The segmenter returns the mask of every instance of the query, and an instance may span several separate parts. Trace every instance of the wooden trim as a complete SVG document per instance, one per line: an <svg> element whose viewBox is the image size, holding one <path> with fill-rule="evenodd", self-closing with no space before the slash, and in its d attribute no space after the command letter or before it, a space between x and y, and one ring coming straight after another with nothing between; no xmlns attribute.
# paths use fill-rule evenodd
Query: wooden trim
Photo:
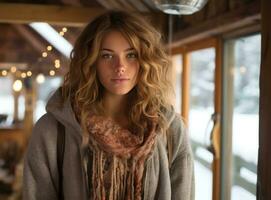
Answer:
<svg viewBox="0 0 271 200"><path fill-rule="evenodd" d="M182 46L180 47L172 48L171 51L172 56L173 55L180 54L184 54L185 50L186 49Z"/></svg>
<svg viewBox="0 0 271 200"><path fill-rule="evenodd" d="M261 19L260 12L260 5L258 0L252 3L237 10L235 10L203 22L190 28L185 29L180 31L173 34L173 40L171 46L173 48L195 41L199 41L205 38L209 38L210 37L228 32L248 25L255 24L259 24Z"/></svg>
<svg viewBox="0 0 271 200"><path fill-rule="evenodd" d="M221 102L222 86L222 82L221 78L222 72L222 66L223 48L223 42L221 38L216 38L215 53L216 57L215 58L215 66L216 64L215 71L215 101L214 99L215 105L215 112L217 113L221 113Z"/></svg>
<svg viewBox="0 0 271 200"><path fill-rule="evenodd" d="M270 11L271 5L271 0L262 0L262 36L261 58L260 79L260 96L259 119L259 146L258 169L257 194L257 200L264 200L271 199L271 192L270 188L271 182L271 147L271 125L270 121L271 117L271 64L271 37L270 39L271 31L270 19L271 15Z"/></svg>
<svg viewBox="0 0 271 200"><path fill-rule="evenodd" d="M249 35L259 33L261 30L261 24L251 24L253 25L249 25L238 29L224 34L222 36L224 41L225 40L234 39L234 38L243 37L244 35L248 35L249 33Z"/></svg>
<svg viewBox="0 0 271 200"><path fill-rule="evenodd" d="M189 116L189 110L190 104L189 106L190 98L190 54L188 53L184 53L182 57L183 61L182 81L182 94L181 96L182 100L181 109L182 117L185 119L186 123L187 124L188 124Z"/></svg>
<svg viewBox="0 0 271 200"><path fill-rule="evenodd" d="M58 24L72 26L81 26L87 23L99 15L105 12L106 10L102 8L98 7L86 7L68 6L60 5L62 6L48 5L29 4L7 3L0 3L0 22L11 23L28 23L40 21L45 22L52 24Z"/></svg>
<svg viewBox="0 0 271 200"><path fill-rule="evenodd" d="M216 45L216 39L214 38L207 38L205 39L200 41L194 42L184 45L185 50L189 52L197 50L209 48L217 46Z"/></svg>
<svg viewBox="0 0 271 200"><path fill-rule="evenodd" d="M213 174L213 200L219 200L220 194L220 175L221 171L220 166L220 154L221 144L220 140L221 136L220 120L221 108L221 87L222 53L222 38L209 38L204 40L191 43L173 49L172 52L174 54L182 54L183 62L182 85L182 116L188 124L189 116L189 110L190 104L189 106L190 96L190 72L191 68L190 63L190 54L192 51L209 48L215 48L215 53L216 55L215 60L214 85L215 83L214 100L214 110L216 114L217 118L213 130L212 141L214 145L214 158L212 166Z"/></svg>
<svg viewBox="0 0 271 200"><path fill-rule="evenodd" d="M172 49L172 54L183 54L185 52L189 52L202 49L208 48L215 47L216 43L216 39L214 38L206 38L206 39L199 41L193 42L183 45L179 47L176 47Z"/></svg>
<svg viewBox="0 0 271 200"><path fill-rule="evenodd" d="M212 140L213 142L214 150L213 171L213 192L212 196L213 196L212 200L219 200L220 194L220 187L221 177L220 179L221 170L220 165L221 161L220 157L221 151L221 128L220 124L221 122L220 118L221 114L221 102L222 82L221 78L222 72L222 58L223 54L222 47L222 39L220 38L216 38L215 53L216 57L215 58L215 85L214 104L214 108L216 116L213 134Z"/></svg>

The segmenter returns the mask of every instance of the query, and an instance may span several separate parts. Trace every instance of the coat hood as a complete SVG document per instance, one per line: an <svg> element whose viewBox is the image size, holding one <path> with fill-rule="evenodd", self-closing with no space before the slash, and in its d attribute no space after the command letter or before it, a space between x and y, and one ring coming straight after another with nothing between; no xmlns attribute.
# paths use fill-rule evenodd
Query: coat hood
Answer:
<svg viewBox="0 0 271 200"><path fill-rule="evenodd" d="M66 127L72 128L76 130L76 132L81 132L81 128L80 125L76 119L75 115L72 108L71 104L69 100L65 101L63 105L62 106L62 101L61 88L58 88L55 92L51 97L48 102L46 106L46 112L52 114L56 119L56 120L60 122Z"/></svg>

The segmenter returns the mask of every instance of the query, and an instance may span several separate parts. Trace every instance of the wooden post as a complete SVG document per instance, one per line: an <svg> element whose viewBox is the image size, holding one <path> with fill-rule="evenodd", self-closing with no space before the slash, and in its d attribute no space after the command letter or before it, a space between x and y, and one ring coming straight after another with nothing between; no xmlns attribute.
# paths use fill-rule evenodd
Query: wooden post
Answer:
<svg viewBox="0 0 271 200"><path fill-rule="evenodd" d="M28 140L32 132L32 130L34 123L34 113L36 102L36 96L35 83L32 78L27 78L24 83L25 87L25 112L24 123L25 141L26 141L25 144L27 145Z"/></svg>
<svg viewBox="0 0 271 200"><path fill-rule="evenodd" d="M260 81L260 96L259 119L259 145L258 168L257 195L257 200L267 200L271 199L271 192L270 188L271 184L271 131L271 85L271 40L270 36L271 34L271 30L270 19L271 15L270 11L271 7L271 0L261 0L262 24L262 35L261 58Z"/></svg>
<svg viewBox="0 0 271 200"><path fill-rule="evenodd" d="M221 171L220 166L221 140L221 129L220 125L221 107L221 77L222 71L221 73L222 67L222 42L220 38L219 37L216 41L215 50L216 48L215 67L215 93L214 97L215 107L215 124L213 130L213 137L212 139L214 147L214 157L212 166L213 168L213 200L219 200L220 192L220 177Z"/></svg>
<svg viewBox="0 0 271 200"><path fill-rule="evenodd" d="M20 92L19 92L13 90L14 104L14 110L13 114L14 112L13 118L13 122L16 124L19 120L19 114L18 112L19 108L18 110L19 104L19 98Z"/></svg>
<svg viewBox="0 0 271 200"><path fill-rule="evenodd" d="M185 120L186 124L188 124L189 116L189 107L190 93L189 89L190 91L190 54L186 52L183 55L182 60L183 58L183 64L182 81L182 116Z"/></svg>

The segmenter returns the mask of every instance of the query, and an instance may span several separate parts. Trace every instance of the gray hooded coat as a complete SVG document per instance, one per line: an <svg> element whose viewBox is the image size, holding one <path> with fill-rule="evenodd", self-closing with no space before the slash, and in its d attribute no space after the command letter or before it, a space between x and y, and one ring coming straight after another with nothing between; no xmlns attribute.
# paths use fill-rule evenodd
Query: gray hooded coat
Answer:
<svg viewBox="0 0 271 200"><path fill-rule="evenodd" d="M47 113L39 119L34 128L25 157L24 165L23 186L23 200L58 200L58 179L57 155L56 151L57 145L57 120L61 122L65 127L66 134L65 141L65 150L63 164L63 187L65 200L89 200L87 197L87 177L83 163L85 153L82 147L81 128L76 119L70 104L70 102L65 102L63 107L59 109L60 95L59 89L51 98L46 107ZM146 168L144 182L144 200L194 200L194 180L193 159L188 137L187 132L181 119L172 111L167 114L170 133L172 138L172 157L170 167L167 151L167 144L165 134L159 134L153 153L146 162Z"/></svg>

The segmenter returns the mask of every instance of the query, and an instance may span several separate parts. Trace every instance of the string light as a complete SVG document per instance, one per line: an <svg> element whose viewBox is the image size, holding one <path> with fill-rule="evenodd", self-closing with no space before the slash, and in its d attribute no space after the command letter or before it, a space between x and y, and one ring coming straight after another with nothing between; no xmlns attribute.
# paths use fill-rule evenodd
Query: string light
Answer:
<svg viewBox="0 0 271 200"><path fill-rule="evenodd" d="M22 74L21 72L21 77L24 78L26 78L26 73L24 71Z"/></svg>
<svg viewBox="0 0 271 200"><path fill-rule="evenodd" d="M47 52L43 52L42 55L42 57L47 57L48 56Z"/></svg>
<svg viewBox="0 0 271 200"><path fill-rule="evenodd" d="M65 27L63 27L62 29L62 33L63 31L64 33L67 32L67 28Z"/></svg>
<svg viewBox="0 0 271 200"><path fill-rule="evenodd" d="M51 75L49 76L54 76L55 75L55 71L54 70L50 70L49 74Z"/></svg>
<svg viewBox="0 0 271 200"><path fill-rule="evenodd" d="M45 78L43 74L38 74L36 78L37 83L42 84L45 80Z"/></svg>
<svg viewBox="0 0 271 200"><path fill-rule="evenodd" d="M5 70L3 70L2 73L3 76L6 76L7 75L7 71Z"/></svg>
<svg viewBox="0 0 271 200"><path fill-rule="evenodd" d="M27 73L26 73L29 78L32 74L32 72L31 71L27 71Z"/></svg>
<svg viewBox="0 0 271 200"><path fill-rule="evenodd" d="M50 44L48 47L47 45L47 50L50 51L52 50L52 46Z"/></svg>
<svg viewBox="0 0 271 200"><path fill-rule="evenodd" d="M60 68L60 64L59 63L55 63L55 68L58 68L56 69Z"/></svg>
<svg viewBox="0 0 271 200"><path fill-rule="evenodd" d="M20 80L16 80L13 84L13 90L17 92L19 92L22 88L22 81Z"/></svg>
<svg viewBox="0 0 271 200"><path fill-rule="evenodd" d="M55 62L55 68L60 68L60 60L56 59Z"/></svg>
<svg viewBox="0 0 271 200"><path fill-rule="evenodd" d="M17 71L17 68L14 66L12 66L10 70L13 74L14 73Z"/></svg>
<svg viewBox="0 0 271 200"><path fill-rule="evenodd" d="M62 31L61 31L58 33L62 36L64 36L64 32Z"/></svg>

